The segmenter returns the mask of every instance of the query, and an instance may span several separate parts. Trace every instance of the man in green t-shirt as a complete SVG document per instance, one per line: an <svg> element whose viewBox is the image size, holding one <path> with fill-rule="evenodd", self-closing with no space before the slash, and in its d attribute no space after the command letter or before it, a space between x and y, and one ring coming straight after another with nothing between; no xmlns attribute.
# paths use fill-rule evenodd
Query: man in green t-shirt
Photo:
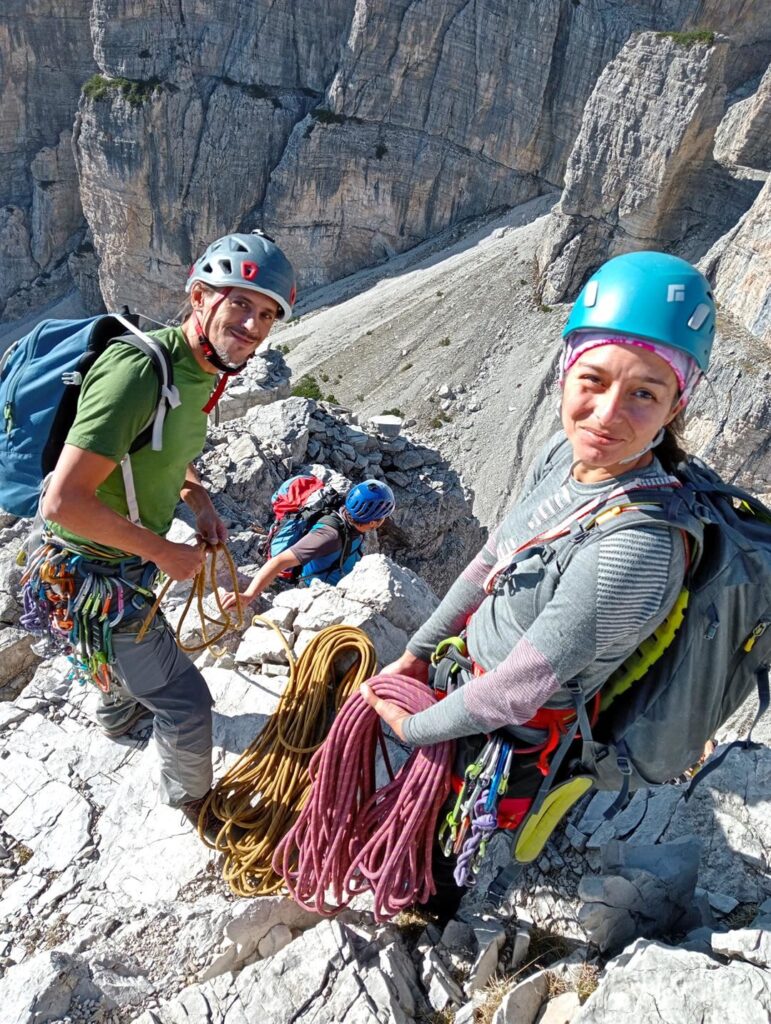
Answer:
<svg viewBox="0 0 771 1024"><path fill-rule="evenodd" d="M202 566L206 546L226 541L227 531L191 464L204 447L208 413L230 375L240 372L265 338L276 320L290 317L296 293L293 267L268 236L256 233L228 235L213 242L192 267L186 286L191 310L181 326L152 333L170 354L180 405L167 410L160 452L147 445L129 457L140 523L131 521L121 462L155 410L158 396L157 379L149 358L129 345L112 344L96 361L83 382L76 416L43 499L42 511L54 543L84 556L84 577L120 567L120 577L137 588L108 639L112 654L110 693L103 694L97 717L107 736L124 735L143 715L152 714L161 763L161 794L163 802L179 808L193 822L211 786L212 700L203 676L180 649L161 615L139 644L134 641L148 607L143 595L158 569L174 580L192 579ZM197 540L191 545L165 539L180 496L195 515Z"/></svg>

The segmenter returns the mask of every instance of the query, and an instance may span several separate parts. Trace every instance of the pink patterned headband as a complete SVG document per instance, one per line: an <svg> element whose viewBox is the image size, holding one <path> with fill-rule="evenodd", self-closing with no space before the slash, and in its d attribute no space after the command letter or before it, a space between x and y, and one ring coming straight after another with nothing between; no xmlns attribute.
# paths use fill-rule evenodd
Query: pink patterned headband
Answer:
<svg viewBox="0 0 771 1024"><path fill-rule="evenodd" d="M609 335L597 332L576 332L566 339L560 366L560 386L562 386L566 374L573 364L584 354L592 349L608 345L628 345L642 348L652 352L664 361L672 370L677 380L681 406L685 407L702 375L694 359L682 351L660 343L621 335Z"/></svg>

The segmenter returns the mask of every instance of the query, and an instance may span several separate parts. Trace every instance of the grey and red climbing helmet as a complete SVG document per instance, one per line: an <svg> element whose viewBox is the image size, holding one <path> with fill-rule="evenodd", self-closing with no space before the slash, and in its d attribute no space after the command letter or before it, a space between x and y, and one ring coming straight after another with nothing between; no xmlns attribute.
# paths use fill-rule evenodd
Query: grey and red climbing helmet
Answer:
<svg viewBox="0 0 771 1024"><path fill-rule="evenodd" d="M395 506L395 498L392 490L386 483L373 479L368 479L356 485L351 489L346 497L344 507L350 519L357 523L364 524L385 518L393 513Z"/></svg>
<svg viewBox="0 0 771 1024"><path fill-rule="evenodd" d="M265 294L276 301L280 308L279 319L289 319L296 296L296 281L293 267L280 248L271 238L258 230L249 233L236 233L227 235L212 242L191 268L185 289L188 294L194 282L198 280L216 289L245 288Z"/></svg>

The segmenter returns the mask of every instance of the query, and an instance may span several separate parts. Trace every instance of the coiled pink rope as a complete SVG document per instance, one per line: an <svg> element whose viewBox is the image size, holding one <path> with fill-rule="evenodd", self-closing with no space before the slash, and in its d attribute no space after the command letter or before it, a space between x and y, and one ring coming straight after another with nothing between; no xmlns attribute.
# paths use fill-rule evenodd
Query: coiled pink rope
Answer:
<svg viewBox="0 0 771 1024"><path fill-rule="evenodd" d="M439 812L448 794L454 744L450 742L415 749L392 781L375 791L375 760L381 720L357 692L344 703L327 737L310 762L311 792L297 821L275 850L272 869L283 877L291 895L300 905L329 917L347 905L354 896L368 889L374 893L374 914L377 921L388 920L413 903L424 903L435 891L431 867L432 849ZM391 701L413 714L435 704L434 693L425 685L403 675L375 676L368 682L378 697Z"/></svg>

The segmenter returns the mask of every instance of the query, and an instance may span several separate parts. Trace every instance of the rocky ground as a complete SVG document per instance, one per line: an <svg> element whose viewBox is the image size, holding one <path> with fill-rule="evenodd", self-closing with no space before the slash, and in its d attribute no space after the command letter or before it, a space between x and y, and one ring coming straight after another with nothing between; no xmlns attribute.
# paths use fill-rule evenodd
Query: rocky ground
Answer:
<svg viewBox="0 0 771 1024"><path fill-rule="evenodd" d="M0 998L4 1021L122 1024L240 1024L247 1021L496 1021L607 1021L611 1008L617 1019L642 1021L735 1020L737 991L746 995L746 1021L765 1020L771 1009L771 886L766 869L771 848L771 751L735 752L685 803L683 784L637 794L623 814L606 823L607 794L586 798L495 909L486 900L487 885L511 863L507 836L494 839L477 883L453 920L440 929L417 910L388 925L374 924L365 901L330 921L308 914L283 896L237 900L219 876L220 865L177 812L158 805L155 789L156 758L148 727L116 742L104 738L91 720L97 691L70 682L66 659L44 660L18 696L1 704L0 818ZM437 601L420 579L381 555L369 555L339 589L319 585L276 595L270 614L297 655L317 629L339 621L362 626L384 661ZM207 652L198 659L215 699L215 771L218 777L273 713L287 680L287 659L273 632L255 624L227 643L217 659ZM3 532L3 588L12 586L18 530L11 526ZM170 598L171 619L184 596L179 590ZM179 520L174 533L183 538L189 528Z"/></svg>
<svg viewBox="0 0 771 1024"><path fill-rule="evenodd" d="M243 378L229 387L199 468L228 524L237 568L252 572L271 492L289 474L311 469L339 486L372 475L396 490L398 512L342 587L283 592L269 611L296 654L323 625L358 624L372 637L382 664L396 654L485 536L517 491L528 462L556 424L556 360L569 300L589 270L617 252L655 246L697 260L713 282L719 306L718 336L708 381L693 402L687 442L730 479L771 498L771 327L768 21L758 3L597 4L511 4L500 21L472 5L334 5L321 18L288 21L284 5L274 5L257 32L253 12L213 40L204 8L184 21L95 4L75 12L47 0L44 18L20 19L0 42L14 73L2 81L9 174L3 179L0 349L42 315L71 316L126 301L161 316L177 308L179 268L226 226L272 226L309 284L335 282L306 295ZM244 1024L248 1021L456 1024L766 1022L771 1014L771 757L767 722L754 749L735 752L686 799L684 782L638 793L622 813L606 822L607 794L587 795L535 862L514 879L507 836L492 840L477 885L443 929L418 911L376 926L365 901L331 921L316 919L282 896L236 900L220 877L221 866L179 815L156 802L154 749L147 727L113 743L91 721L97 693L70 680L68 661L35 649L20 628L17 553L29 524L0 516L0 1017L11 1024ZM215 697L215 769L218 777L273 714L287 681L287 661L274 633L253 625L198 660ZM747 706L717 739L729 741L747 727ZM258 168L242 121L261 126ZM173 587L168 616L177 623L186 591ZM403 421L398 436L377 425L382 413ZM492 880L508 881L502 902L486 897ZM192 527L181 517L172 536L185 541Z"/></svg>

